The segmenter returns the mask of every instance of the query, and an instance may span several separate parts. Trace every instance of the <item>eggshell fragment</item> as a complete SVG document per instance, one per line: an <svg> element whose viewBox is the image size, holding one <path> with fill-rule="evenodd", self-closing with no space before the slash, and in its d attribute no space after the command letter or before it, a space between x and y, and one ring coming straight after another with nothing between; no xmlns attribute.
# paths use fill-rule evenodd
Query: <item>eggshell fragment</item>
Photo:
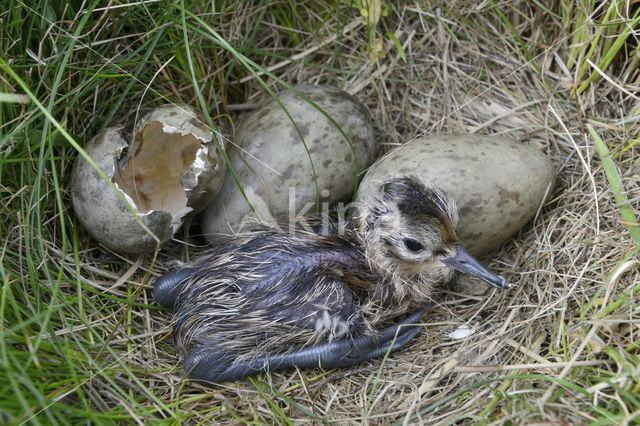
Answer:
<svg viewBox="0 0 640 426"><path fill-rule="evenodd" d="M470 327L466 324L462 324L455 330L451 332L447 333L447 335L450 339L455 340L461 340L466 338L475 333L475 329L474 329Z"/></svg>
<svg viewBox="0 0 640 426"><path fill-rule="evenodd" d="M356 98L338 89L319 86L299 86L294 90L280 93L277 100L269 97L256 109L243 117L237 127L236 143L228 149L230 160L245 194L255 209L255 214L232 176L228 176L219 196L204 211L201 222L204 234L214 241L218 234L229 234L245 229L245 224L260 221L271 223L280 218L313 212L317 201L330 203L349 200L353 193L360 172L372 163L377 150L369 112ZM316 107L323 109L330 119ZM309 99L318 106L310 104Z"/></svg>
<svg viewBox="0 0 640 426"><path fill-rule="evenodd" d="M376 183L391 175L415 175L424 180L435 182L449 191L455 200L459 210L458 236L469 252L477 256L499 247L532 219L554 184L555 169L550 159L539 150L525 143L517 143L504 137L492 136L445 134L419 138L404 144L381 159L368 171L360 186L357 198L364 201L376 189Z"/></svg>
<svg viewBox="0 0 640 426"><path fill-rule="evenodd" d="M78 157L72 174L71 185L72 202L78 219L91 236L103 244L115 250L136 253L151 251L157 247L156 240L144 230L122 199L126 199L136 212L137 218L162 242L169 240L189 215L199 211L215 196L224 179L225 167L211 132L197 117L196 113L189 107L169 105L157 109L148 114L137 123L131 145L125 140L121 128L111 127L95 136L85 147L87 153L113 182L115 189L102 179L96 170L82 157Z"/></svg>

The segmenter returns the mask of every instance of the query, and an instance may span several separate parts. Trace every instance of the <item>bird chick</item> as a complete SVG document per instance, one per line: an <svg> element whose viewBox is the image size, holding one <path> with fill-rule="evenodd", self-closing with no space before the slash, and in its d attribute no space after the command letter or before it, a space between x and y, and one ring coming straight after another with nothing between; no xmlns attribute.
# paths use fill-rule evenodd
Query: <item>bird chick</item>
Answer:
<svg viewBox="0 0 640 426"><path fill-rule="evenodd" d="M450 280L457 270L473 275L494 286L505 289L510 287L506 280L485 268L465 250L456 237L457 210L451 197L439 187L425 184L415 177L395 177L382 182L372 199L358 205L352 226L342 234L318 235L307 232L286 233L271 229L235 235L204 254L194 264L166 274L155 282L154 298L160 304L174 308L174 335L178 348L185 356L185 368L192 379L207 382L236 380L251 374L293 367L346 367L375 358L402 347L417 335L421 327L412 326L425 312L435 285ZM386 326L392 319L398 322Z"/></svg>

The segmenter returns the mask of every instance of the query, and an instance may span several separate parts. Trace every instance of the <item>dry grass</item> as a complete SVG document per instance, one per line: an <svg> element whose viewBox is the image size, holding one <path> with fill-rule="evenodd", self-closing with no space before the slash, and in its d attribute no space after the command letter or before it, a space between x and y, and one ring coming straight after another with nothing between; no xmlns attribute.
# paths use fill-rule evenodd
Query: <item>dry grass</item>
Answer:
<svg viewBox="0 0 640 426"><path fill-rule="evenodd" d="M177 242L162 250L156 263L149 257L123 257L95 245L80 233L76 252L61 248L55 209L43 225L48 263L62 266L76 280L59 282L62 294L73 294L80 285L84 292L71 303L91 302L76 315L86 320L61 325L54 333L66 341L68 350L88 353L78 381L49 391L23 417L11 412L10 419L19 422L62 395L58 403L103 412L113 410L143 423L161 419L193 423L215 421L272 422L405 423L637 423L640 419L640 310L636 302L640 291L638 221L620 220L620 211L588 125L605 141L629 201L625 207L637 216L640 203L640 163L637 158L640 80L637 35L639 27L633 19L637 6L622 2L610 13L613 3L570 5L566 2L514 3L430 2L393 7L377 26L377 34L392 32L403 47L405 60L389 37L384 38L384 56L370 63L369 38L357 10L343 7L330 18L318 18L318 6L303 2L296 9L302 20L292 19L288 28L277 8L250 1L217 16L198 11L232 46L242 45L247 33L257 31L252 50L243 52L287 82L334 84L357 96L372 112L380 140L389 148L421 135L448 132L500 134L534 145L550 155L558 168L557 184L550 200L520 235L491 256L493 267L518 287L508 292L480 293L468 282L443 291L436 310L424 318L426 330L406 349L393 354L383 365L378 360L347 371L289 371L207 389L184 381L170 338L170 315L153 306L149 291L153 276L160 274L167 260L189 256L190 248ZM228 104L250 103L263 92L259 84L240 70L229 55L209 56L206 47L193 51L202 92L210 101L212 116L224 115ZM190 79L171 65L156 77L148 105L164 97L198 105ZM93 98L71 113L75 135L101 127ZM94 24L95 42L115 43L124 32L103 37L113 24L108 14L97 14ZM4 252L24 253L24 232L17 225L4 243ZM447 334L466 323L477 331L465 340L452 340ZM118 86L96 86L96 98L118 94ZM72 162L58 163L62 182L66 181ZM134 112L139 100L133 96L120 109ZM155 70L169 58L153 56L148 66ZM16 346L28 352L30 338L22 338ZM47 363L36 352L30 363ZM21 269L14 264L4 267L15 274ZM121 65L129 73L136 64ZM12 284L26 285L14 276ZM614 43L624 37L621 48Z"/></svg>

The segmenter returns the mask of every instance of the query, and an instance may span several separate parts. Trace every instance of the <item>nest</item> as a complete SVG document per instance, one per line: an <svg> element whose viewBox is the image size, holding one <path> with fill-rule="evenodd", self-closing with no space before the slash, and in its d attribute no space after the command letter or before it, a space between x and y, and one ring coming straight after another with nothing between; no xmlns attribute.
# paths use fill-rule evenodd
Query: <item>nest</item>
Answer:
<svg viewBox="0 0 640 426"><path fill-rule="evenodd" d="M551 157L559 170L554 192L532 221L514 239L488 257L486 263L516 286L503 293L463 279L452 287L442 288L435 309L423 318L425 329L408 347L385 358L346 370L293 370L207 388L183 381L180 361L171 343L170 314L153 307L150 290L154 276L161 274L171 259L188 260L194 249L189 244L176 242L155 258L106 258L102 248L80 253L80 280L108 295L134 301L125 308L107 299L94 298L91 326L103 332L105 340L94 356L116 379L97 374L85 385L85 392L96 392L96 409L108 411L122 401L119 388L138 388L139 404L153 408L154 418L179 415L194 422L251 419L258 422L441 423L488 421L582 423L608 415L618 422L634 414L624 394L638 391L640 315L637 304L640 267L633 254L638 245L637 222L621 219L622 209L637 216L640 203L640 164L635 157L637 143L639 56L633 33L609 63L602 60L613 42L592 40L610 7L606 1L590 10L553 1L548 10L540 4L490 6L494 2L437 2L431 5L387 6L389 14L373 26L353 8L328 19L318 33L293 33L276 25L260 26L257 49L274 55L261 55L255 60L287 83L333 84L358 97L373 113L377 134L386 150L423 135L442 133L498 134L535 145ZM251 21L262 10L258 3L249 2L226 16L218 31L233 45L249 31ZM226 80L220 101L241 109L265 92L253 78ZM606 30L611 37L625 35L632 12L622 8ZM190 90L168 82L165 87L184 102L197 103ZM604 157L613 160L623 188L618 190L606 173ZM207 58L208 79L219 85L222 76L215 58ZM463 325L473 332L460 340L451 334ZM599 155L594 134L602 139L610 155ZM314 19L313 11L304 6L299 13ZM68 258L68 267L75 271L74 258ZM589 17L580 21L565 16ZM282 87L270 78L271 87ZM104 268L105 262L119 267Z"/></svg>
<svg viewBox="0 0 640 426"><path fill-rule="evenodd" d="M576 94L576 76L565 59L573 37L553 19L540 10L531 10L518 24L518 33L528 34L520 51L509 34L501 34L485 11L466 5L453 16L429 9L409 8L396 10L396 36L403 47L406 60L390 42L382 59L339 77L339 85L365 103L373 114L378 136L387 150L422 135L447 132L498 134L533 144L553 158L558 170L558 182L551 198L527 227L512 241L491 256L493 269L503 273L517 288L508 292L488 290L481 284L463 281L445 290L434 311L423 318L426 330L407 348L386 359L348 370L326 372L292 371L216 388L215 405L221 406L220 415L232 411L244 417L251 411L267 422L274 421L270 398L292 419L324 420L340 422L447 422L490 414L490 418L526 422L534 418L556 421L584 422L578 412L593 413L599 399L614 396L581 375L601 374L602 383L619 376L619 365L602 352L605 346L621 350L638 338L640 313L631 303L623 309L609 310L611 303L633 293L640 274L637 261L629 259L634 244L620 218L620 213L588 129L591 125L615 154L631 206L638 208L638 163L633 161L634 148L623 152L636 124L625 121L638 102L623 86L638 75L622 62L580 94ZM282 78L291 83L325 83L332 75L321 71L328 58L328 49L318 49L279 70ZM338 69L350 70L363 63L361 47L367 45L358 26L342 37ZM461 326L469 327L474 333L460 341L450 335ZM588 397L562 384L565 379L591 391ZM183 387L181 397L201 395L202 388ZM192 408L208 406L213 401L200 399ZM323 42L310 42L303 54ZM169 357L164 365L175 365L175 360ZM540 409L529 406L538 399Z"/></svg>

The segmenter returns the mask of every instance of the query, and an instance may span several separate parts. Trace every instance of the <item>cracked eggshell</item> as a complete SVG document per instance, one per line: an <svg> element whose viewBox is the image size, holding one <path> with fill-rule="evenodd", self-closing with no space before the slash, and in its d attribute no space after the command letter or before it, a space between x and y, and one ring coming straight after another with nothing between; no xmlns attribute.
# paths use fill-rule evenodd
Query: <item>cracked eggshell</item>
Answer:
<svg viewBox="0 0 640 426"><path fill-rule="evenodd" d="M104 245L118 251L137 253L152 251L156 248L156 241L141 226L122 200L122 196L134 207L140 220L162 242L169 240L182 224L186 217L203 209L221 187L226 170L213 136L190 107L170 105L153 110L139 121L134 130L133 141L129 144L123 136L121 128L111 127L95 136L85 147L87 153L114 183L116 190L112 188L85 159L79 156L75 163L71 181L71 191L73 207L79 220L91 236Z"/></svg>
<svg viewBox="0 0 640 426"><path fill-rule="evenodd" d="M295 89L310 99L327 113L342 129L351 142L352 147L342 134L326 116L293 91L286 91L279 94L278 99L294 120L308 148L308 153L298 132L277 101L269 97L255 110L245 115L238 124L236 143L227 152L245 193L257 211L259 220L269 223L290 215L290 203L294 204L295 215L313 212L316 199L316 190L310 156L317 176L317 189L323 202L347 201L352 196L357 175L373 162L377 150L370 114L366 108L354 97L338 89L320 86L300 86ZM244 229L245 220L252 220L252 211L233 179L229 175L219 195L204 211L201 222L204 234L213 241L218 234L230 234Z"/></svg>
<svg viewBox="0 0 640 426"><path fill-rule="evenodd" d="M368 199L378 182L391 175L415 175L425 180L435 182L451 192L458 206L459 218L457 229L458 237L471 253L478 256L499 247L534 217L546 194L551 192L555 177L555 169L549 157L534 147L523 143L517 143L505 137L472 135L451 135L421 137L404 144L381 159L368 171L359 188L357 199L362 201Z"/></svg>

